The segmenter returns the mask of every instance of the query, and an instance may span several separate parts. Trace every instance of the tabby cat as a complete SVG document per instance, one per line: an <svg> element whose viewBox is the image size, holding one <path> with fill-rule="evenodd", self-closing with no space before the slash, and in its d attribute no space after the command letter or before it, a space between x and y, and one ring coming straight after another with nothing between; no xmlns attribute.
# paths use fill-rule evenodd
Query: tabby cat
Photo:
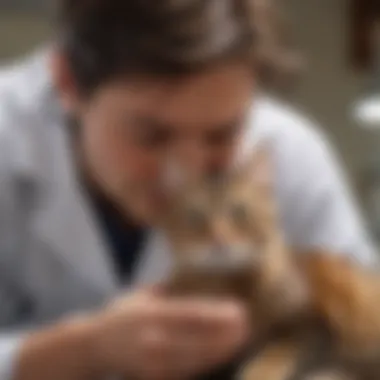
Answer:
<svg viewBox="0 0 380 380"><path fill-rule="evenodd" d="M297 252L288 248L285 243L279 226L271 175L272 167L267 148L258 148L246 163L228 173L211 175L206 178L188 178L179 188L168 212L163 219L162 227L174 254L175 269L168 289L177 294L210 294L214 296L232 295L242 297L251 312L253 329L260 334L254 340L257 344L251 348L255 351L236 377L243 380L292 380L296 379L319 380L355 380L380 379L380 277L351 262L344 256L316 249L312 252Z"/></svg>

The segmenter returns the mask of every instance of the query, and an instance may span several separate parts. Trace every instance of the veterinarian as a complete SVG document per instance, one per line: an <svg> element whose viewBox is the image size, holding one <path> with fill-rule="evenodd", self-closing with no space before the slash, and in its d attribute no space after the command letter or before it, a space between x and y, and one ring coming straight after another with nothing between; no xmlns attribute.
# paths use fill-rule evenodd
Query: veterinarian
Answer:
<svg viewBox="0 0 380 380"><path fill-rule="evenodd" d="M138 1L98 0L77 2L61 0L56 39L48 48L23 62L1 69L0 81L0 380L69 380L106 379L111 375L142 379L184 379L207 371L232 358L243 345L248 334L243 307L231 301L215 302L198 300L176 301L168 299L153 285L164 278L170 267L170 253L153 225L167 202L161 180L168 155L174 155L198 170L227 167L240 153L249 150L257 139L269 140L274 163L274 177L282 225L289 243L299 247L322 246L348 255L364 263L371 263L375 257L339 167L324 136L309 120L291 109L260 94L261 73L259 52L266 38L247 10L237 8L234 0L201 1Z"/></svg>

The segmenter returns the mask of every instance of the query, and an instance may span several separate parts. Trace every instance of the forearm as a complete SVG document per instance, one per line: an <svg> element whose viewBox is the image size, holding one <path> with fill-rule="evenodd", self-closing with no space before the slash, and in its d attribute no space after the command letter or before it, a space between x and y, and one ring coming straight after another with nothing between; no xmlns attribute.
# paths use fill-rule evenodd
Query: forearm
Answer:
<svg viewBox="0 0 380 380"><path fill-rule="evenodd" d="M42 380L46 379L63 380L92 380L99 379L103 377L99 368L98 363L93 354L92 337L91 325L84 321L77 320L52 327L43 331L30 334L21 348L16 365L14 380Z"/></svg>

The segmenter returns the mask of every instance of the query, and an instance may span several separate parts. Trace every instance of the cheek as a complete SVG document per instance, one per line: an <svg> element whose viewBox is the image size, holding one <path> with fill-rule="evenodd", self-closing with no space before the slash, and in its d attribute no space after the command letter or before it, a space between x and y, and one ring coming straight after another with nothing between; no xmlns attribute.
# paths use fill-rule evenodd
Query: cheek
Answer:
<svg viewBox="0 0 380 380"><path fill-rule="evenodd" d="M231 143L221 146L215 146L217 147L209 146L207 148L207 154L206 154L209 168L225 171L230 168L230 166L233 161L236 154L236 150L238 146L238 142L232 140Z"/></svg>
<svg viewBox="0 0 380 380"><path fill-rule="evenodd" d="M82 143L88 163L97 174L105 178L119 182L130 181L140 181L154 179L158 172L159 166L159 157L153 152L138 146L134 142L130 136L123 132L123 128L119 127L110 120L93 115L85 119L83 126Z"/></svg>

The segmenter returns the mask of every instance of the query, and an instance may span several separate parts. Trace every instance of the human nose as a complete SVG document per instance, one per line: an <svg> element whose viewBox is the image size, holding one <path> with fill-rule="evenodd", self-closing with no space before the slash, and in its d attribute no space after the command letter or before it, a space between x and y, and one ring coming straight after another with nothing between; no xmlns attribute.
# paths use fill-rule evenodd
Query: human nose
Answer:
<svg viewBox="0 0 380 380"><path fill-rule="evenodd" d="M206 172L207 168L207 161L208 153L201 141L197 139L193 138L186 138L183 142L179 143L172 152L172 157L188 175L195 179L200 177Z"/></svg>

